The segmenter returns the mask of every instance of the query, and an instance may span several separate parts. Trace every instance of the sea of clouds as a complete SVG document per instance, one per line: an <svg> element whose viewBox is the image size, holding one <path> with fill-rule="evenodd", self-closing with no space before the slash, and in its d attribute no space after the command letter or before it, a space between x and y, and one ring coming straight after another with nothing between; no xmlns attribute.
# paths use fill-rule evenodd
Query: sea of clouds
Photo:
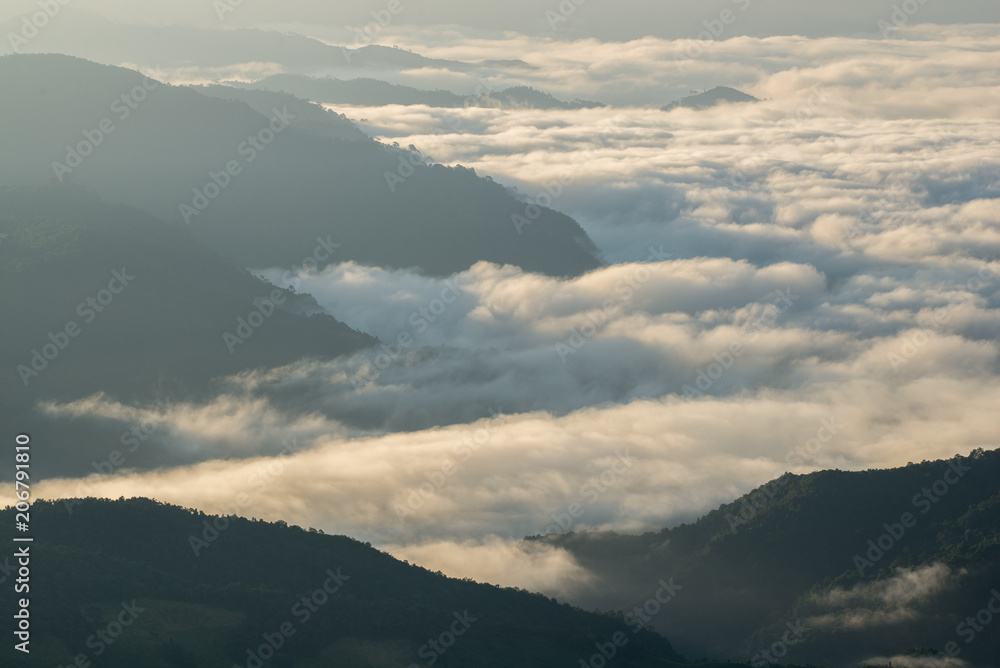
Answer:
<svg viewBox="0 0 1000 668"><path fill-rule="evenodd" d="M518 544L523 535L592 528L639 532L687 521L787 471L889 467L996 446L996 407L1000 398L1000 134L996 31L979 26L923 26L880 38L737 37L706 42L691 60L691 41L559 42L513 34L504 39L463 40L445 31L433 44L417 31L394 36L427 55L474 60L514 54L534 67L508 72L491 84L526 83L560 95L615 103L612 107L572 111L338 107L374 135L417 148L441 163L471 167L521 192L527 205L547 192L552 207L576 217L601 250L607 266L577 278L552 278L483 262L446 279L349 263L290 275L283 267L257 270L268 279L313 294L328 313L388 345L331 362L308 361L231 378L211 404L132 407L96 398L47 408L54 417L156 423L158 443L188 456L186 467L91 478L88 488L104 496L148 496L204 510L265 517L355 536L436 570L566 595L588 585L588 574L565 553ZM717 84L736 86L764 101L700 111L657 109L686 92ZM48 480L37 487L44 497L76 496L80 480ZM404 72L407 81L438 85L452 73ZM569 528L557 522L574 502L585 509Z"/></svg>

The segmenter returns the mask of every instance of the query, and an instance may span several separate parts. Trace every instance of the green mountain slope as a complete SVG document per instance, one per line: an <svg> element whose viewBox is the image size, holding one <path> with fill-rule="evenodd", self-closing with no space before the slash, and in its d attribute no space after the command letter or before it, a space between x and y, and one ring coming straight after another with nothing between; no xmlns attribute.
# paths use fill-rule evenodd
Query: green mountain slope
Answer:
<svg viewBox="0 0 1000 668"><path fill-rule="evenodd" d="M627 641L612 649L618 667L675 666L680 659L665 639L649 631L632 632L618 617L586 613L537 594L448 578L399 561L352 539L309 532L295 527L236 518L218 518L141 499L126 501L83 500L69 513L64 502L36 502L31 510L33 527L31 601L33 633L31 661L16 658L9 645L2 648L3 666L63 666L79 655L101 667L151 668L250 665L320 667L478 666L483 668L578 665L616 637ZM4 609L13 609L11 587L3 586L0 596ZM0 522L12 526L13 510L0 511ZM122 616L128 624L114 626ZM253 655L267 658L258 664Z"/></svg>
<svg viewBox="0 0 1000 668"><path fill-rule="evenodd" d="M56 180L88 185L110 202L137 206L170 223L190 226L193 236L247 267L288 267L300 264L319 238L330 235L342 246L336 259L399 268L417 267L430 274L444 275L463 270L480 261L515 264L527 270L556 275L576 275L599 266L593 244L575 221L550 209L532 209L500 185L461 167L428 166L424 157L364 139L348 142L295 126L296 113L282 103L263 115L250 107L261 100L217 99L191 89L161 85L134 72L61 56L11 56L0 58L0 89L5 90L5 104L0 107L0 184L35 185ZM326 126L347 121L326 116ZM533 219L517 226L514 222L530 213Z"/></svg>
<svg viewBox="0 0 1000 668"><path fill-rule="evenodd" d="M825 471L804 476L786 476L712 512L694 523L639 536L592 533L533 537L569 549L582 564L601 576L599 587L616 582L623 608L646 596L648 584L668 575L686 588L654 622L657 628L668 629L678 648L686 654L749 659L781 637L788 623L802 622L810 628L807 640L788 650L787 660L843 665L877 656L888 657L921 647L943 652L950 641L960 643L962 659L985 666L1000 653L1000 626L988 627L967 645L959 625L984 607L1000 581L1000 456L1000 450L892 469L857 472Z"/></svg>
<svg viewBox="0 0 1000 668"><path fill-rule="evenodd" d="M103 391L110 398L133 403L170 398L175 401L211 395L217 378L250 369L275 367L306 357L328 359L373 345L375 341L322 313L312 298L279 290L198 243L186 229L167 225L127 207L107 205L87 190L67 185L0 190L0 268L0 410L0 424L11 431L44 428L55 444L41 455L46 475L87 470L94 455L107 455L118 435L110 443L98 432L49 421L38 411L42 401L74 401ZM4 461L0 470L7 471L12 461Z"/></svg>

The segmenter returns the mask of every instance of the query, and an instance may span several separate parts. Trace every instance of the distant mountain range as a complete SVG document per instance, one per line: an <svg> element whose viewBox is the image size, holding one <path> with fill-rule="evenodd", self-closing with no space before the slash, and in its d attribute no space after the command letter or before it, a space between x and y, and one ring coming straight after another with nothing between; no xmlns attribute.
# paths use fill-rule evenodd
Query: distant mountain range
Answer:
<svg viewBox="0 0 1000 668"><path fill-rule="evenodd" d="M758 102L757 98L732 88L720 86L706 91L688 96L663 107L664 112L679 108L687 108L697 110L705 110L723 104Z"/></svg>
<svg viewBox="0 0 1000 668"><path fill-rule="evenodd" d="M23 51L31 53L62 53L106 64L133 62L146 65L196 63L203 67L221 68L249 63L275 63L290 71L306 73L334 69L357 70L405 70L425 67L465 73L480 73L491 65L430 58L406 50L362 42L355 45L332 45L311 37L268 30L242 29L225 30L181 25L159 26L120 23L87 11L68 6L60 9L58 21L53 21ZM21 18L0 24L0 34L21 33ZM9 39L0 40L0 54L13 52Z"/></svg>
<svg viewBox="0 0 1000 668"><path fill-rule="evenodd" d="M372 79L339 80L331 77L318 78L289 74L278 74L253 83L225 82L231 86L238 88L287 92L301 98L321 103L372 106L389 105L423 105L448 108L477 107L555 109L575 109L599 107L603 104L578 99L572 102L564 102L548 94L526 86L520 86L497 90L482 85L477 94L462 96L446 90L428 91Z"/></svg>
<svg viewBox="0 0 1000 668"><path fill-rule="evenodd" d="M163 85L130 70L102 66L65 56L28 56L0 57L0 84L7 100L0 110L0 182L19 186L65 181L89 186L109 202L132 205L175 225L188 225L196 238L246 267L288 267L300 264L320 238L332 237L340 246L334 260L401 268L417 268L431 275L448 275L485 260L552 275L577 275L599 266L595 247L575 220L517 197L505 188L462 167L446 168L415 151L392 148L366 138L345 118L276 93L215 88L200 90Z"/></svg>
<svg viewBox="0 0 1000 668"><path fill-rule="evenodd" d="M1000 651L1000 628L996 621L977 632L975 616L989 604L1000 609L1000 450L979 450L966 457L908 465L904 468L855 472L825 471L799 476L789 474L711 512L694 523L635 536L606 533L574 533L531 538L570 550L580 563L598 576L591 595L578 598L580 605L611 607L605 592L615 591L625 611L649 597L651 585L669 576L685 589L650 624L668 635L682 654L758 660L777 643L785 661L840 666L866 665L866 660L899 656L942 656L947 652L968 663L935 665L996 666ZM784 637L790 625L803 632L802 639ZM783 637L797 641L780 648ZM910 665L899 659L893 665Z"/></svg>

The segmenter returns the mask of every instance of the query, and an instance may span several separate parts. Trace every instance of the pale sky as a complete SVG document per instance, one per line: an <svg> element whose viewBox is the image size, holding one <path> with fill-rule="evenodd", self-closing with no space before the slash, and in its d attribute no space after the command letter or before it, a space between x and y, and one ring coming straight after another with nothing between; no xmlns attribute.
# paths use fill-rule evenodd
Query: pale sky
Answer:
<svg viewBox="0 0 1000 668"><path fill-rule="evenodd" d="M692 38L728 9L737 18L725 27L726 37L746 34L756 36L799 34L813 37L836 35L852 36L876 33L878 20L892 21L896 0L842 0L836 3L812 0L586 0L571 12L564 12L566 21L549 19L560 15L560 0L511 0L503 3L448 0L399 0L399 9L392 22L398 27L455 24L493 32L508 31L531 35L546 33L559 37L595 37L606 40L628 40L650 35L665 38ZM226 27L314 25L328 31L342 30L373 20L372 13L386 12L393 3L389 0L364 0L348 2L330 2L326 0L220 0L216 3L205 0L71 0L65 5L90 10L127 22L193 23L216 26L221 22L214 4L227 3L234 9L224 13L222 22ZM924 4L912 0L917 11L906 17L907 23L991 23L1000 20L1000 4L993 0L929 0ZM0 21L37 9L38 0L7 0L0 7Z"/></svg>

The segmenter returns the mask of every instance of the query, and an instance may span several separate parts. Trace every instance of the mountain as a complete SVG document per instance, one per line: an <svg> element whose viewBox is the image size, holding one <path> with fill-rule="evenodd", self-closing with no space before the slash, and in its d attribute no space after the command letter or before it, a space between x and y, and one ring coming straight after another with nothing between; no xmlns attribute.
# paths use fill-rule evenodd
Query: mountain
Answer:
<svg viewBox="0 0 1000 668"><path fill-rule="evenodd" d="M0 111L0 184L31 185L56 181L87 185L109 202L134 206L170 223L189 226L194 237L246 267L288 267L300 264L310 253L317 237L330 237L341 246L333 261L351 261L396 268L418 268L431 275L449 275L481 261L518 265L529 271L555 275L578 275L599 266L595 247L575 220L549 209L535 208L500 185L465 168L436 165L414 150L399 150L359 136L346 119L315 109L300 127L293 105L278 104L262 115L262 97L221 99L191 89L165 85L128 70L97 65L70 57L29 55L0 57L0 84L6 95Z"/></svg>
<svg viewBox="0 0 1000 668"><path fill-rule="evenodd" d="M736 89L720 86L704 92L688 96L663 107L664 112L677 108L687 108L697 110L702 110L711 108L721 104L732 103L758 102L758 99Z"/></svg>
<svg viewBox="0 0 1000 668"><path fill-rule="evenodd" d="M634 601L648 597L648 584L669 575L684 589L652 623L658 629L667 630L681 653L735 659L758 659L793 627L805 636L781 650L788 661L839 666L885 663L896 657L948 653L968 663L947 665L996 666L1000 650L1000 628L997 624L975 631L975 616L989 605L1000 609L1000 450L976 451L967 457L913 464L897 469L854 472L824 471L802 476L788 474L706 515L697 522L638 536L603 533L578 533L530 538L564 548L599 577L592 595L578 602L631 609ZM612 605L599 593L613 586L620 602ZM898 658L892 665L911 665Z"/></svg>
<svg viewBox="0 0 1000 668"><path fill-rule="evenodd" d="M481 88L478 94L462 96L446 90L428 91L372 79L339 80L331 77L317 78L291 74L277 74L253 83L225 82L236 88L287 92L301 98L321 103L372 106L396 104L401 105L422 105L447 108L480 107L550 109L576 109L603 106L599 103L580 100L564 102L548 94L526 86L521 86L498 90Z"/></svg>
<svg viewBox="0 0 1000 668"><path fill-rule="evenodd" d="M333 45L307 36L270 30L244 29L216 29L183 25L158 25L124 24L85 10L69 6L60 8L57 21L51 21L37 37L18 47L18 53L62 53L105 64L138 63L145 65L189 67L193 62L202 68L240 67L250 63L278 64L283 70L307 73L341 69L349 71L395 71L423 68L443 69L465 73L479 72L483 68L476 64L430 58L402 49L373 45L368 37L355 39L353 45ZM0 24L0 35L20 34L23 27L21 17ZM15 52L9 38L0 41L0 55Z"/></svg>
<svg viewBox="0 0 1000 668"><path fill-rule="evenodd" d="M6 428L45 433L51 444L38 453L37 471L49 475L87 472L96 454L106 455L121 432L105 432L100 424L83 427L46 418L40 406L46 402L79 400L97 393L129 403L171 398L177 401L212 395L218 378L251 369L281 366L306 357L329 359L374 345L376 341L325 315L311 297L277 289L196 241L187 229L169 225L128 207L108 205L87 189L66 184L17 189L0 189L0 342L0 423ZM146 448L130 459L129 466L146 467L163 464ZM12 471L12 462L2 462L2 476Z"/></svg>
<svg viewBox="0 0 1000 668"><path fill-rule="evenodd" d="M259 89L214 84L196 86L192 88L205 96L244 103L258 113L266 117L270 115L274 109L288 109L289 113L295 117L293 124L295 128L330 139L346 141L368 141L369 137L345 116L329 110L288 93Z"/></svg>
<svg viewBox="0 0 1000 668"><path fill-rule="evenodd" d="M3 665L12 668L65 665L80 657L104 668L190 668L232 666L383 668L415 665L501 667L581 665L604 652L623 668L680 666L682 661L666 639L648 630L633 631L620 617L584 612L538 594L450 578L398 560L350 538L232 516L218 517L142 499L36 501L31 508L30 580L31 660L5 647ZM13 586L3 586L0 597L5 610L15 610ZM14 509L0 511L5 526L14 526ZM8 577L17 560L9 556L0 564Z"/></svg>

